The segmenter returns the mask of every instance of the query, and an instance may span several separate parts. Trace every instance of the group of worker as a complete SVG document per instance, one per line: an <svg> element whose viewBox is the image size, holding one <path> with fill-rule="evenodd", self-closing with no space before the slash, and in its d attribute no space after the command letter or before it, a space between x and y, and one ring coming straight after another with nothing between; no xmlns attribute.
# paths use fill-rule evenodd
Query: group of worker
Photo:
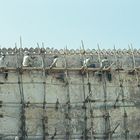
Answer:
<svg viewBox="0 0 140 140"><path fill-rule="evenodd" d="M24 54L23 60L22 62L22 66L25 67L31 67L33 66L34 58L36 57L32 57L29 52L25 51ZM83 74L87 68L94 68L97 66L93 63L91 63L91 59L89 58L85 58L82 63L82 67L81 69L83 70ZM104 59L102 59L100 63L100 67L101 69L108 68L110 65L110 63L108 59L106 58L108 57L104 57ZM5 62L5 55L2 55L0 58L0 67L3 68L7 67L7 64ZM50 67L51 70L53 67L57 67L58 66L57 64L58 60L58 56L54 56L53 59L53 60L49 67ZM7 79L8 75L7 71L6 73L5 71L5 79Z"/></svg>
<svg viewBox="0 0 140 140"><path fill-rule="evenodd" d="M82 67L85 68L95 68L96 67L95 64L90 62L92 60L90 58L86 58L85 60L84 58L83 65ZM101 60L100 64L100 68L105 69L103 68L108 68L109 66L109 62L107 58L108 57L103 57L105 58Z"/></svg>
<svg viewBox="0 0 140 140"><path fill-rule="evenodd" d="M103 57L105 58L101 60L100 65L100 69L101 67L100 71L97 72L99 73L97 73L100 78L100 81L102 81L103 76L106 75L106 76L109 82L110 81L112 80L112 76L110 70L109 72L109 68L111 68L111 66L115 63L110 64L109 59L108 61L107 57ZM91 63L91 59L89 58L85 58L87 59L84 59L82 66L82 74L87 73L85 72L87 68L96 68L96 65L93 63ZM104 69L108 69L108 71L103 71Z"/></svg>
<svg viewBox="0 0 140 140"><path fill-rule="evenodd" d="M33 63L34 59L34 57L30 56L29 52L27 52L25 51L22 64L23 67L31 67ZM91 62L91 59L89 58L87 58L83 60L83 62L82 67L86 68L90 67L95 68L95 64L91 64L90 60ZM103 68L107 68L109 66L109 62L106 56L102 61L101 59L100 67ZM3 54L0 58L0 67L6 67L7 65L5 62L5 54ZM51 63L50 68L57 67L58 56L54 56L54 58L52 64Z"/></svg>
<svg viewBox="0 0 140 140"><path fill-rule="evenodd" d="M27 67L28 67L32 66L33 60L31 56L30 57L29 52L25 52L23 59L22 66ZM91 64L90 60L91 62L90 58L87 58L83 60L83 62L82 67L86 68L90 67L95 68L95 64ZM100 66L101 68L105 68L109 67L109 62L106 56L105 58L101 60ZM54 56L54 58L52 64L51 63L50 68L57 67L58 56Z"/></svg>
<svg viewBox="0 0 140 140"><path fill-rule="evenodd" d="M82 74L84 74L86 69L89 68L94 68L97 66L93 63L92 63L90 58L86 58L83 60L82 67ZM33 58L32 60L31 56L29 56L29 53L25 53L24 58L23 56L23 61L22 66L25 67L31 66L32 64ZM104 68L109 68L111 66L109 60L108 61L107 57L103 57L105 58L101 60L100 65L101 70L106 69ZM98 75L100 78L101 81L104 73L105 73L106 76L109 81L111 81L112 77L110 71L102 72L104 71L100 71L99 70ZM54 67L57 67L58 57L59 56L54 56L53 60L50 66L50 69ZM60 79L64 81L64 74L60 72L56 77L56 79Z"/></svg>
<svg viewBox="0 0 140 140"><path fill-rule="evenodd" d="M31 67L33 63L34 59L34 58L29 55L29 52L25 52L24 55L22 65L24 67ZM58 56L54 56L54 58L52 64L51 63L50 68L58 66L57 65Z"/></svg>

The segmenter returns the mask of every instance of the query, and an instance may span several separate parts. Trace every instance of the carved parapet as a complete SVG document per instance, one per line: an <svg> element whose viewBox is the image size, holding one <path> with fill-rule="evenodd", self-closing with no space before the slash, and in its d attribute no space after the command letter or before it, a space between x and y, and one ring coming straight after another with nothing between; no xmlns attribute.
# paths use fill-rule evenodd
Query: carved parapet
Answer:
<svg viewBox="0 0 140 140"><path fill-rule="evenodd" d="M128 49L102 49L98 50L94 49L88 49L84 50L76 49L77 50L73 49L61 49L47 48L49 47L45 48L37 48L39 47L33 48L34 47L29 48L25 47L25 48L10 48L2 47L4 48L0 48L0 53L9 54L14 54L18 52L20 52L24 53L24 51L27 51L31 53L37 54L41 53L50 54L64 54L66 51L68 55L77 54L77 55L79 54L83 54L83 51L85 55L96 55L98 54L107 56L108 55L131 55L132 53L132 51L134 55L139 55L140 53L140 49L133 49L133 51L132 50Z"/></svg>
<svg viewBox="0 0 140 140"><path fill-rule="evenodd" d="M31 56L35 57L33 67L40 67L43 59L44 59L44 65L45 67L49 67L52 62L55 55L58 55L60 61L64 60L63 61L65 67L65 61L67 61L67 67L72 68L80 68L82 65L83 60L88 57L91 61L93 63L98 67L100 66L100 62L106 55L107 57L111 63L115 63L114 64L112 67L114 68L118 66L124 69L138 67L140 66L140 49L132 49L134 50L128 49L106 49L108 50L102 49L98 50L94 49L85 49L87 50L80 49L82 50L78 49L74 50L75 49L68 49L66 48L58 50L59 49L49 48L38 48L40 47L32 48L20 48L14 47L16 48L0 48L0 53L1 55L4 54L6 55L5 60L9 67L16 67L18 61L18 65L21 66L23 57L25 51L28 51Z"/></svg>

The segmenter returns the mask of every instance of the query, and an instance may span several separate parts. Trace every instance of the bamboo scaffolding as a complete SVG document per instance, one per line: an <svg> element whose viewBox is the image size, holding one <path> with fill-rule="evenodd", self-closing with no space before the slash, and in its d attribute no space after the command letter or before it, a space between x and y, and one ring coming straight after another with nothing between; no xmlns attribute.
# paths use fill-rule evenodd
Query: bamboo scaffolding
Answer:
<svg viewBox="0 0 140 140"><path fill-rule="evenodd" d="M125 98L124 100L125 96L124 93L123 80L122 80L120 75L120 71L118 69L118 74L120 86L120 93L117 98L116 100L120 98L118 97L121 96L122 97L123 109L124 114L123 117L123 124L124 134L124 138L125 140L129 140L129 131L127 125L128 121L127 117L127 113L125 107ZM115 55L116 61L118 59L116 55L116 52ZM134 66L135 68L135 63L133 58Z"/></svg>
<svg viewBox="0 0 140 140"><path fill-rule="evenodd" d="M45 54L42 54L42 64L43 72L42 70L43 82L44 95L43 100L43 107L42 105L43 109L43 115L42 120L43 134L43 140L49 139L48 138L48 134L49 136L48 131L48 120L46 114L46 81L45 66L45 59L44 61L45 57ZM39 48L39 43L38 46Z"/></svg>
<svg viewBox="0 0 140 140"><path fill-rule="evenodd" d="M17 72L18 76L18 82L20 94L21 102L22 106L21 107L21 119L20 117L21 121L21 129L20 127L21 131L21 133L20 136L21 134L20 138L24 140L26 139L26 134L27 136L26 129L26 120L25 111L24 96L23 87L22 80L22 76L20 72L19 71ZM18 57L18 53L17 56L17 67L19 67Z"/></svg>
<svg viewBox="0 0 140 140"><path fill-rule="evenodd" d="M107 94L106 79L105 77L106 73L105 72L101 70L102 76L102 81L104 96L104 116L103 114L104 118L103 116L104 120L104 131L105 135L104 140L111 140L112 138L112 136L110 134L111 130L110 125L110 120L109 116L110 118L109 112L107 108ZM101 60L100 51L99 44L98 47L98 51L99 53L98 58L101 65Z"/></svg>
<svg viewBox="0 0 140 140"><path fill-rule="evenodd" d="M70 111L71 105L70 106L71 102L70 98L69 83L69 78L68 77L69 73L68 75L67 64L67 46L64 50L65 56L64 54L65 66L65 70L66 68L65 72L66 78L64 82L65 82L67 90L67 91L66 95L67 93L66 100L66 105L67 107L66 112L68 116L67 117L66 133L66 139L69 140L71 139L71 129L70 131L71 125Z"/></svg>
<svg viewBox="0 0 140 140"><path fill-rule="evenodd" d="M0 67L0 72L3 72L3 74L5 70L8 70L8 72L13 71L15 71L16 72L18 68L22 73L22 71L32 71L30 70L37 71L43 71L43 68L41 67L23 67L17 68L13 67L3 67L5 68ZM46 66L45 71L49 71L48 70L51 72L64 71L68 70L66 71L80 71L83 69L76 67L78 68L68 68L68 66L66 70L66 68L60 68L62 67L58 68L60 67L54 68L53 68L50 70L50 67L47 67ZM110 68L103 68L105 69L97 68L86 68L86 71L93 72L102 71L100 70L105 71L110 71ZM132 68L128 69L119 69L121 73L122 72L127 72L133 70ZM118 71L118 69L111 68L111 71ZM134 68L138 71L140 71L140 67L138 67Z"/></svg>
<svg viewBox="0 0 140 140"><path fill-rule="evenodd" d="M82 129L84 129L82 133L82 140L88 140L87 124L87 103L85 102L86 100L86 93L85 88L84 73L83 72L85 72L85 68L84 71L82 72L81 70L82 76L82 84L83 94L84 100L83 104L84 116L84 128ZM82 40L81 39L82 51L80 47L80 49L82 61L82 63L84 59L85 61L86 56L85 58L85 53L84 44Z"/></svg>
<svg viewBox="0 0 140 140"><path fill-rule="evenodd" d="M43 84L44 92L43 102L30 102L30 107L42 108L43 114L44 117L45 115L45 108L52 109L56 109L55 104L57 103L50 103L46 101L46 85L65 85L65 83L60 84L54 83L50 83L46 82L46 77L45 75L46 71L54 72L58 72L61 71L65 72L67 84L66 83L67 93L66 103L59 103L59 107L60 105L62 107L57 110L60 111L60 113L62 108L66 107L65 113L67 113L69 119L66 119L67 120L65 125L66 129L65 134L61 134L57 133L57 134L54 138L54 134L50 133L47 137L45 137L48 133L43 121L43 135L37 135L44 139L43 140L47 139L48 140L52 140L52 137L53 137L53 140L58 139L62 139L66 138L67 140L76 139L76 138L80 140L81 139L85 140L89 139L93 140L97 139L112 140L113 138L124 137L119 135L125 134L124 138L125 140L129 140L129 138L134 137L134 138L138 137L137 135L133 135L133 136L129 133L127 125L128 123L128 118L126 110L127 107L135 107L140 106L135 104L136 99L128 99L124 94L124 87L135 87L137 86L129 85L124 85L124 84L121 80L121 78L120 73L135 69L137 71L139 71L140 69L138 66L136 69L135 55L134 57L133 49L131 49L131 52L133 60L133 68L131 69L121 69L119 68L115 69L111 69L112 71L116 71L119 77L119 84L116 86L111 86L114 87L120 87L120 92L117 97L116 100L107 100L107 88L110 85L106 85L107 82L105 78L105 75L103 73L103 80L102 82L104 94L104 99L90 99L90 95L95 94L93 93L95 92L91 91L91 86L96 86L100 84L96 84L90 83L89 76L89 72L96 72L100 71L104 73L111 70L108 68L104 69L98 68L86 68L85 72L87 77L86 77L89 85L88 86L88 92L87 94L85 88L87 85L87 83L85 83L85 75L82 75L82 81L77 85L82 85L83 89L84 99L84 101L78 102L72 102L70 99L69 86L77 84L77 83L72 83L68 80L69 78L69 71L80 71L83 69L79 68L68 68L67 63L67 54L66 50L63 56L65 60L65 67L63 68L52 68L51 71L49 67L45 67L44 58L45 54L42 55L43 61L42 59L43 65L42 67L20 67L18 62L17 68L12 67L0 68L0 71L4 73L5 70L8 70L8 73L12 72L16 72L18 75L18 81L16 82L0 82L0 85L7 84L18 84L20 93L21 101L17 102L2 102L2 107L13 107L12 105L16 105L14 107L20 107L21 109L21 115L20 120L22 125L21 128L22 133L21 133L23 140L26 139L26 122L25 124L26 119L32 120L35 119L40 120L40 118L26 118L25 114L26 106L27 101L25 101L24 96L23 85L26 84ZM123 125L124 133L119 133L121 134L116 133L115 131L119 125L115 125L117 126L111 132L109 116L110 118L109 110L114 108L115 105L115 109L119 108L123 108ZM71 121L70 119L79 119L75 117L70 118L70 115L72 111L78 109L85 111L84 112L84 124L83 133L81 134L82 133L77 134L71 133ZM39 71L43 74L43 79L41 79L41 82L27 82L23 81L23 78L21 72L25 72L25 71L29 72L30 71ZM93 132L94 131L93 127L93 123L94 119L99 119L101 118L105 120L104 127L105 125L105 131L101 133ZM103 109L107 115L92 115L92 112L89 117L87 113L87 112L93 110L101 110L99 109ZM87 130L87 119L90 119L90 124L91 128ZM100 49L98 45L99 52L98 50L98 57L100 64L101 62ZM85 54L86 53L81 53L81 57L85 59ZM14 116L8 116L4 114L3 113L4 117L9 117L14 118ZM29 133L28 133L28 140L31 136L35 137ZM116 63L118 59L115 51L115 55ZM83 43L82 41L82 45L84 52L85 52ZM17 56L17 60L20 55L19 53ZM17 134L12 135L16 137ZM87 133L90 131L92 133ZM140 82L137 79L138 83ZM99 104L99 103L103 103L104 104ZM52 119L54 118L50 118L50 120ZM119 98L121 97L122 99ZM110 103L112 104L107 104Z"/></svg>
<svg viewBox="0 0 140 140"><path fill-rule="evenodd" d="M35 140L42 139L42 135L37 135L29 134L28 136L28 140ZM105 137L104 133L95 133L94 136L96 139L104 139ZM17 135L14 133L7 133L0 135L0 137L4 138L5 137L14 137ZM76 139L81 140L81 134L80 133L78 134L73 134L73 137L72 135L71 139ZM120 136L124 133L114 133L113 139L114 138L119 139L117 138L122 138L122 136ZM59 134L58 132L57 137L54 138L54 140L57 139L64 139L64 134ZM137 139L140 137L136 134L130 134L130 138L133 139ZM50 134L50 138L49 136L48 140L53 140L51 138L53 135L54 134ZM89 139L91 139L90 135L88 135L89 137ZM35 136L39 137L40 138L35 138Z"/></svg>

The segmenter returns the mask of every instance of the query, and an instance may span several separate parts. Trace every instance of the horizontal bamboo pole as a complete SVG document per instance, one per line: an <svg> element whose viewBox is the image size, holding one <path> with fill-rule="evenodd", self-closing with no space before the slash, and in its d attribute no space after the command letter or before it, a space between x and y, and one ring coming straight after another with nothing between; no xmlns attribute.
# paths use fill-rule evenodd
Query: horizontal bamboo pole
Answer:
<svg viewBox="0 0 140 140"><path fill-rule="evenodd" d="M100 68L85 68L85 69L81 67L80 69L80 67L78 68L79 67L71 68L59 67L55 68L57 67L52 68L48 67L45 67L45 71L53 72L57 71L55 72L64 71L77 71L92 72L96 72L101 71L99 72L103 71L101 72L110 71L116 71L125 72L129 72L140 71L140 67L138 67L127 69L119 68L121 69L112 68L108 67L110 68L102 68L104 69ZM32 71L30 70L37 71L44 71L44 68L42 67L22 67L18 68L14 67L0 67L0 72L8 73L10 71L16 71L20 70L21 71Z"/></svg>
<svg viewBox="0 0 140 140"><path fill-rule="evenodd" d="M84 69L82 68L64 68L60 67L56 68L57 67L53 68L50 69L50 67L46 67L45 70L56 71L60 71L60 70L64 71L68 70L69 71L80 71ZM83 70L88 71L92 71L94 72L99 71L108 71L111 69L109 68L102 69L100 68L87 68ZM23 70L41 70L41 71L45 69L41 67L22 67L18 69L25 71ZM3 67L5 68L1 67L0 66L0 70L4 70L5 71L6 70L11 71L15 71L19 68L11 67Z"/></svg>

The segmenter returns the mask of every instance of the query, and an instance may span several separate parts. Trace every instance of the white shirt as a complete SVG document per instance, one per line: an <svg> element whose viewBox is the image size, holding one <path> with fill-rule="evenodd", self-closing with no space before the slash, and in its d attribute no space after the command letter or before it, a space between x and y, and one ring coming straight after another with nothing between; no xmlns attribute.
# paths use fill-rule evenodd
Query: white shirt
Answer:
<svg viewBox="0 0 140 140"><path fill-rule="evenodd" d="M17 136L16 135L15 140L19 140L19 137Z"/></svg>
<svg viewBox="0 0 140 140"><path fill-rule="evenodd" d="M3 56L1 57L0 58L0 67L6 67L6 63L4 61L4 56Z"/></svg>
<svg viewBox="0 0 140 140"><path fill-rule="evenodd" d="M108 59L103 59L101 62L100 66L101 68L105 68L109 66L109 62Z"/></svg>
<svg viewBox="0 0 140 140"><path fill-rule="evenodd" d="M58 58L56 58L53 60L53 64L52 62L51 67L56 67L57 65Z"/></svg>
<svg viewBox="0 0 140 140"><path fill-rule="evenodd" d="M83 61L83 66L86 67L90 65L90 59L88 58Z"/></svg>
<svg viewBox="0 0 140 140"><path fill-rule="evenodd" d="M26 55L23 57L23 61L22 65L27 67L28 66L31 64L32 60L30 56Z"/></svg>

